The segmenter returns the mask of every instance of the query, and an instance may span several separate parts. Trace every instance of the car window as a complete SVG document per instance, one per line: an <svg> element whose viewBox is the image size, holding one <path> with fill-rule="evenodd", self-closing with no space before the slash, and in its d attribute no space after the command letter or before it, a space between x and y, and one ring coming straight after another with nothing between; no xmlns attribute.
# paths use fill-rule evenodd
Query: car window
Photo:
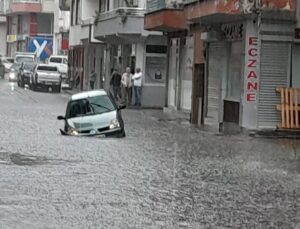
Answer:
<svg viewBox="0 0 300 229"><path fill-rule="evenodd" d="M32 71L34 69L35 65L34 63L25 63L23 66L24 69L27 70Z"/></svg>
<svg viewBox="0 0 300 229"><path fill-rule="evenodd" d="M56 72L57 71L57 67L53 66L39 66L38 65L37 70L44 71L55 71Z"/></svg>
<svg viewBox="0 0 300 229"><path fill-rule="evenodd" d="M72 101L69 103L69 107L67 113L67 118L71 118L90 115L99 114L109 112L115 110L115 108L112 102L108 96L106 95L101 95L103 96L98 96Z"/></svg>
<svg viewBox="0 0 300 229"><path fill-rule="evenodd" d="M63 58L65 59L63 59L63 64L68 64L68 59Z"/></svg>
<svg viewBox="0 0 300 229"><path fill-rule="evenodd" d="M8 58L3 58L2 61L4 63L13 63L14 61L14 59Z"/></svg>
<svg viewBox="0 0 300 229"><path fill-rule="evenodd" d="M17 56L16 58L16 62L18 63L27 62L31 62L35 60L30 56Z"/></svg>
<svg viewBox="0 0 300 229"><path fill-rule="evenodd" d="M21 66L21 64L13 64L11 67L12 70L17 70L18 72Z"/></svg>
<svg viewBox="0 0 300 229"><path fill-rule="evenodd" d="M58 57L54 57L50 58L49 62L54 63L61 63L62 62L62 58Z"/></svg>

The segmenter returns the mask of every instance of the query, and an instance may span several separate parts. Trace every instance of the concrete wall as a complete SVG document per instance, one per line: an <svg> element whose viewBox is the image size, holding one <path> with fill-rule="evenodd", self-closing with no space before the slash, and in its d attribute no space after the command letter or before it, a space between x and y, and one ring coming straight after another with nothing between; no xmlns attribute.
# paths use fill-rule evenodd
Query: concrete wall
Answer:
<svg viewBox="0 0 300 229"><path fill-rule="evenodd" d="M248 98L247 100L247 94L252 94L251 92L247 93L247 85L249 81L248 76L250 71L256 71L258 74L258 83L259 81L259 70L260 62L259 55L256 59L255 66L254 68L246 67L246 66L250 64L252 58L247 55L246 51L252 48L250 44L249 43L251 38L254 37L258 38L258 43L257 47L259 51L260 47L260 44L258 36L258 25L251 20L249 20L245 22L245 29L246 27L245 36L245 54L246 52L244 63L245 68L244 70L244 74L242 80L243 90L241 95L242 99L242 104L241 102L242 107L240 115L241 119L240 118L241 122L240 125L245 128L248 129L256 129L257 125L258 101L258 95L259 91L253 92L256 94L255 101L246 101L250 99ZM251 95L248 96L252 97Z"/></svg>
<svg viewBox="0 0 300 229"><path fill-rule="evenodd" d="M85 0L81 1L82 6L81 7L82 10L81 15L81 19L84 20L92 18L96 15L95 12L96 11L98 11L99 7L99 1L95 0L90 0L88 1Z"/></svg>
<svg viewBox="0 0 300 229"><path fill-rule="evenodd" d="M0 23L0 53L1 55L5 55L6 53L6 23Z"/></svg>
<svg viewBox="0 0 300 229"><path fill-rule="evenodd" d="M87 40L89 37L89 27L87 26L74 25L75 26L71 26L70 29L69 42L70 46L73 46L82 45L82 40Z"/></svg>

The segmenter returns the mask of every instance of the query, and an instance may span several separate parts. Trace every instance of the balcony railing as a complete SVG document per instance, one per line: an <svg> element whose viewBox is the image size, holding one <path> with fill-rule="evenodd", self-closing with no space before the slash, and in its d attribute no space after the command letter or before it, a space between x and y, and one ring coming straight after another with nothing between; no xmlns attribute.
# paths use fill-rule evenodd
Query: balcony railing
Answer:
<svg viewBox="0 0 300 229"><path fill-rule="evenodd" d="M147 11L143 8L129 7L121 7L116 9L102 13L99 14L95 20L97 22L110 19L112 18L126 16L140 17L144 17L144 15L146 12Z"/></svg>
<svg viewBox="0 0 300 229"><path fill-rule="evenodd" d="M160 10L166 8L167 5L165 0L147 0L147 12L150 12Z"/></svg>
<svg viewBox="0 0 300 229"><path fill-rule="evenodd" d="M10 0L10 3L41 3L41 0Z"/></svg>
<svg viewBox="0 0 300 229"><path fill-rule="evenodd" d="M147 12L151 12L156 11L163 9L174 9L183 8L184 5L188 4L199 1L197 0L147 0Z"/></svg>

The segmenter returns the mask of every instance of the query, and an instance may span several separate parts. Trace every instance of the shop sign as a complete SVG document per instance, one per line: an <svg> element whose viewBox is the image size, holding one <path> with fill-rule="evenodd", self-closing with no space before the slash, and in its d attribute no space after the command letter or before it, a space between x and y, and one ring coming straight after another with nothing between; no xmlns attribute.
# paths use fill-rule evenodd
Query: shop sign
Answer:
<svg viewBox="0 0 300 229"><path fill-rule="evenodd" d="M254 36L250 36L247 40L247 54L246 52L247 58L246 66L247 72L246 70L247 75L246 84L246 101L252 103L250 102L254 102L257 100L258 88L258 69L257 71L258 63L258 37Z"/></svg>
<svg viewBox="0 0 300 229"><path fill-rule="evenodd" d="M53 52L53 39L49 37L50 38L40 37L31 37L29 41L28 48L27 52L28 51L31 52L36 53L37 57L41 60L45 60L51 56Z"/></svg>
<svg viewBox="0 0 300 229"><path fill-rule="evenodd" d="M241 23L237 23L239 24L225 24L221 26L222 33L224 38L227 40L235 40L242 39L243 35L243 24Z"/></svg>
<svg viewBox="0 0 300 229"><path fill-rule="evenodd" d="M28 35L22 35L24 34L20 35L17 35L17 40L20 41L25 41L27 36Z"/></svg>
<svg viewBox="0 0 300 229"><path fill-rule="evenodd" d="M18 41L17 40L17 36L15 35L7 35L7 42L10 43Z"/></svg>

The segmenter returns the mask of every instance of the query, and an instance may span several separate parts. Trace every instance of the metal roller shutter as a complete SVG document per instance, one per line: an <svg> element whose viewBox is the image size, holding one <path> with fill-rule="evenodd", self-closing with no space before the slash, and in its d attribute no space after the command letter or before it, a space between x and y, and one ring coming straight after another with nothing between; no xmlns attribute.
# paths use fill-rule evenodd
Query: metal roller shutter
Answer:
<svg viewBox="0 0 300 229"><path fill-rule="evenodd" d="M276 90L277 87L286 87L288 80L290 56L290 44L282 42L264 42L263 40L261 49L260 82L259 94L258 117L258 125L260 129L269 128L275 129L280 121L280 113L276 109L276 105L280 104L280 97Z"/></svg>
<svg viewBox="0 0 300 229"><path fill-rule="evenodd" d="M220 42L214 42L209 44L209 49L208 78L207 101L207 116L208 120L206 120L206 123L214 124L218 124L218 120L220 97L220 85L223 68L224 52L224 44Z"/></svg>

